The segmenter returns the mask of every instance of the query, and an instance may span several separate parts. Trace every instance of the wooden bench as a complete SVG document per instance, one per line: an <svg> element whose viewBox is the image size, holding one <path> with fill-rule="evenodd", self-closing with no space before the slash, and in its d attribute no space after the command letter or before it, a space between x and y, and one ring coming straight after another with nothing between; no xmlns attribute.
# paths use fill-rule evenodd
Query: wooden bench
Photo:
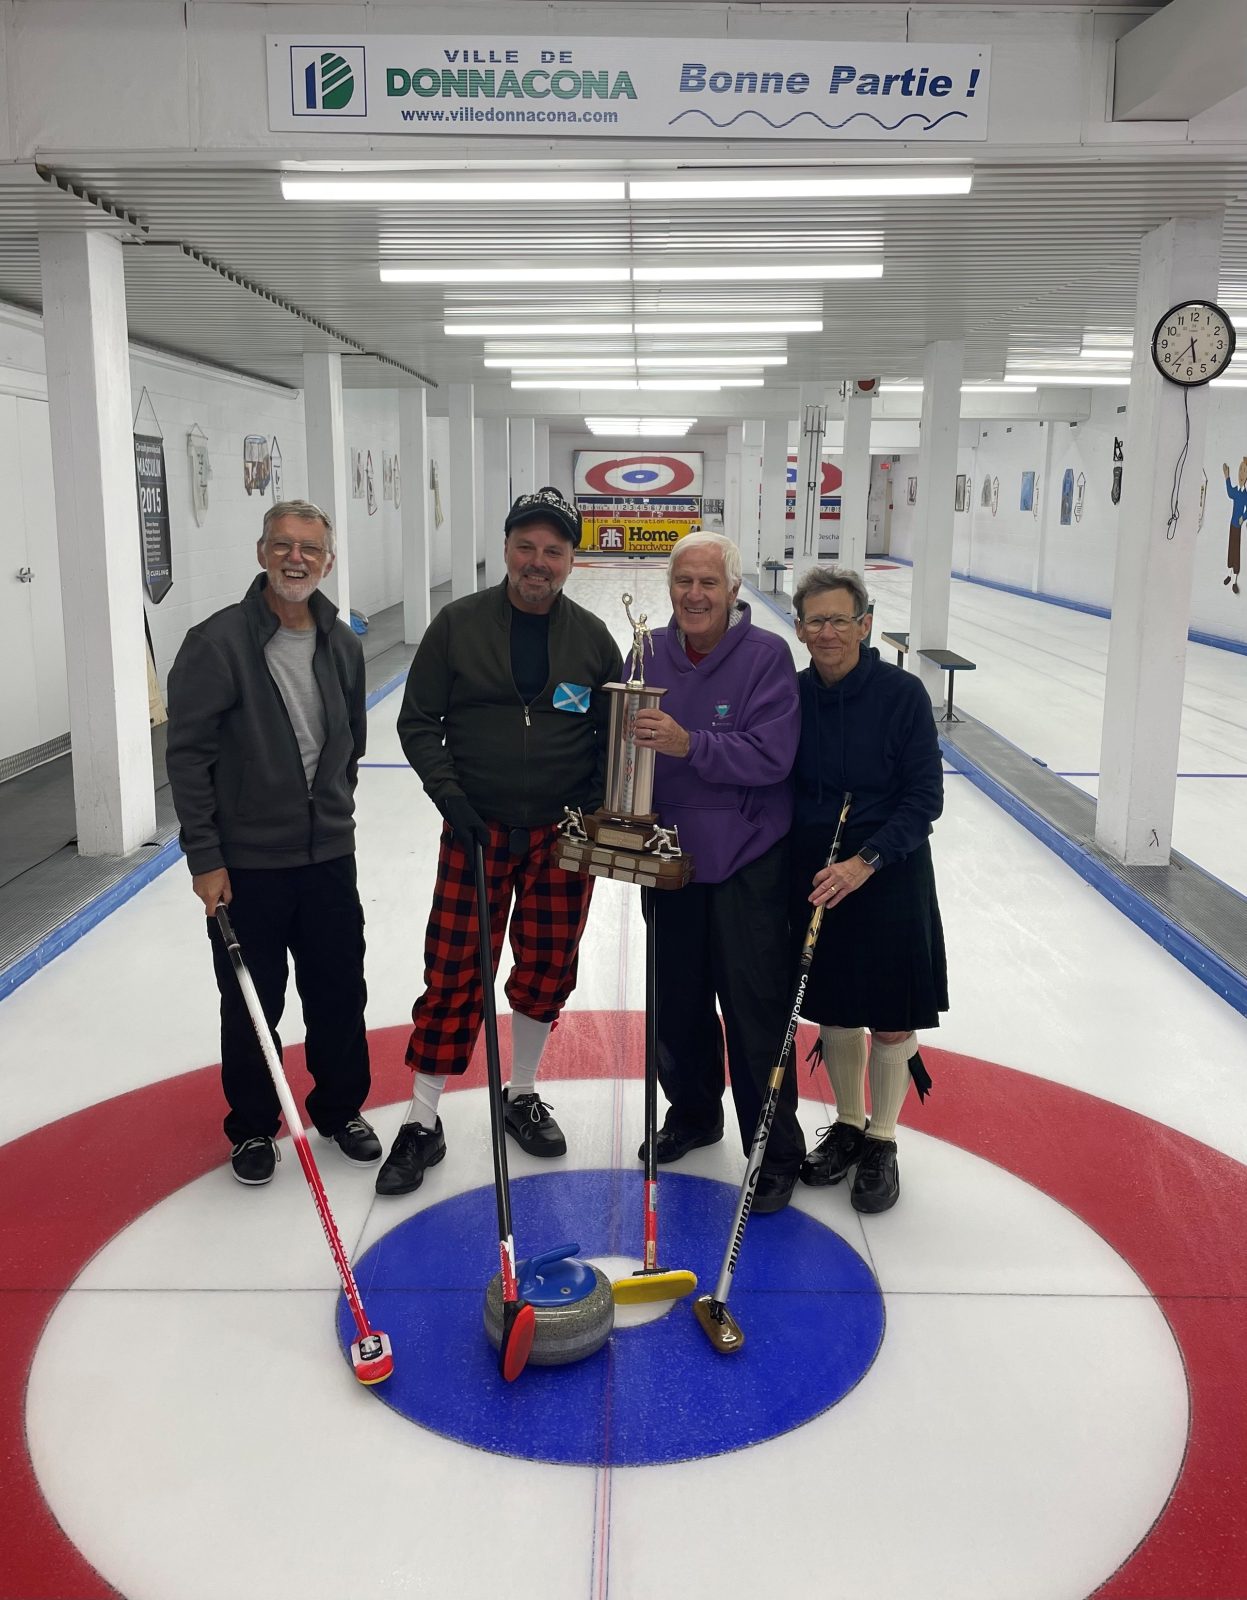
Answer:
<svg viewBox="0 0 1247 1600"><path fill-rule="evenodd" d="M977 664L950 650L937 649L919 649L919 656L937 666L948 673L948 684L944 714L936 720L943 722L958 722L962 720L955 715L953 709L953 687L956 672L962 670L975 670Z"/></svg>
<svg viewBox="0 0 1247 1600"><path fill-rule="evenodd" d="M897 650L897 667L904 667L904 658L909 649L909 634L900 632L881 632L880 639L881 643Z"/></svg>

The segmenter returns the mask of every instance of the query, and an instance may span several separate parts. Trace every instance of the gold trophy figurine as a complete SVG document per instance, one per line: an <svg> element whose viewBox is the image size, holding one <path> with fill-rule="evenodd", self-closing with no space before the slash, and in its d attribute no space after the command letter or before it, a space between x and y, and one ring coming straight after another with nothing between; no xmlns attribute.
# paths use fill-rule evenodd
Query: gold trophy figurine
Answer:
<svg viewBox="0 0 1247 1600"><path fill-rule="evenodd" d="M680 888L692 878L692 860L680 850L676 828L660 828L652 803L655 749L637 744L636 717L642 709L656 709L667 689L647 686L643 680L646 650L653 656L654 644L645 613L632 617L633 596L625 594L621 597L633 636L627 683L608 683L603 688L610 697L609 749L604 804L587 818L569 808L562 829L559 864L564 870L590 873L657 888Z"/></svg>

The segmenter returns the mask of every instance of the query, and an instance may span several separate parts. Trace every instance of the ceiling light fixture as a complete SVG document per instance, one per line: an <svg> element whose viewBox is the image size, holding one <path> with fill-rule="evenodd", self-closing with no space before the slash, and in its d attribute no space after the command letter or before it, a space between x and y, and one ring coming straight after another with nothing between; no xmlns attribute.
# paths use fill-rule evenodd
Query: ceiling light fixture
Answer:
<svg viewBox="0 0 1247 1600"><path fill-rule="evenodd" d="M635 327L629 322L587 322L583 323L551 323L529 324L491 323L471 324L445 324L443 330L444 335L485 338L563 337L620 336L632 336Z"/></svg>
<svg viewBox="0 0 1247 1600"><path fill-rule="evenodd" d="M380 267L380 280L387 283L434 284L440 283L501 284L526 283L542 284L599 283L619 283L629 281L628 267L563 267L546 265L518 267Z"/></svg>
<svg viewBox="0 0 1247 1600"><path fill-rule="evenodd" d="M1043 371L1014 374L1006 372L1005 383L1012 389L1019 385L1077 387L1129 387L1130 375L1091 371L1083 373L1051 373Z"/></svg>
<svg viewBox="0 0 1247 1600"><path fill-rule="evenodd" d="M824 326L822 320L794 320L736 321L717 321L658 322L652 321L634 323L632 331L639 335L699 335L821 333Z"/></svg>
<svg viewBox="0 0 1247 1600"><path fill-rule="evenodd" d="M970 169L925 173L917 171L893 172L882 169L838 172L835 176L712 176L628 181L628 196L633 201L827 198L952 196L969 194L974 176Z"/></svg>
<svg viewBox="0 0 1247 1600"><path fill-rule="evenodd" d="M786 263L760 259L754 262L728 265L704 264L680 266L637 266L631 270L635 282L723 282L730 281L878 279L883 276L883 263Z"/></svg>
<svg viewBox="0 0 1247 1600"><path fill-rule="evenodd" d="M625 198L624 182L567 180L489 179L470 180L431 178L326 177L292 178L280 181L284 200L369 202L376 203L399 201L502 203L563 202L600 202L619 201Z"/></svg>

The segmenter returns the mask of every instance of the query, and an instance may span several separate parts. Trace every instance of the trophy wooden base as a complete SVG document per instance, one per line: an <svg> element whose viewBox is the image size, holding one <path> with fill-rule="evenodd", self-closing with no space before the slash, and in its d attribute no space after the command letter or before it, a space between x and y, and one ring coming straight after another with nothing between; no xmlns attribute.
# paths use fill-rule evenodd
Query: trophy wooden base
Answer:
<svg viewBox="0 0 1247 1600"><path fill-rule="evenodd" d="M685 886L693 876L692 858L682 855L667 859L636 848L615 848L604 842L599 827L596 840L580 841L562 838L559 843L557 864L562 870L609 878L654 889L673 890Z"/></svg>
<svg viewBox="0 0 1247 1600"><path fill-rule="evenodd" d="M637 852L642 851L647 840L652 837L657 821L657 813L622 816L598 811L584 818L584 828L591 841L605 848Z"/></svg>

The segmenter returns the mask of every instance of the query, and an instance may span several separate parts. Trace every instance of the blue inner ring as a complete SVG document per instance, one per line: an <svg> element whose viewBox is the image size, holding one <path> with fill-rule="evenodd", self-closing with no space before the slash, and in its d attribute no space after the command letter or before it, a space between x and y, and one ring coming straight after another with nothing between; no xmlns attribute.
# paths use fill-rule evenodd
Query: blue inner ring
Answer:
<svg viewBox="0 0 1247 1600"><path fill-rule="evenodd" d="M739 1449L797 1428L834 1405L860 1381L874 1360L885 1330L882 1294L868 1265L837 1233L797 1208L751 1219L729 1303L747 1342L730 1357L714 1352L685 1300L657 1320L613 1332L605 1348L585 1361L554 1368L529 1367L513 1385L503 1382L483 1325L484 1291L495 1267L497 1229L492 1186L458 1194L402 1222L363 1255L355 1271L371 1322L391 1336L395 1360L394 1377L369 1392L419 1425L477 1448L525 1459L566 1464L640 1466L689 1460ZM584 1257L639 1253L643 1184L639 1171L583 1170L521 1178L511 1184L516 1246L530 1255L575 1238ZM700 1293L713 1290L737 1191L716 1181L665 1172L660 1181L660 1265L696 1271ZM345 1350L355 1336L354 1321L340 1296L337 1329Z"/></svg>

